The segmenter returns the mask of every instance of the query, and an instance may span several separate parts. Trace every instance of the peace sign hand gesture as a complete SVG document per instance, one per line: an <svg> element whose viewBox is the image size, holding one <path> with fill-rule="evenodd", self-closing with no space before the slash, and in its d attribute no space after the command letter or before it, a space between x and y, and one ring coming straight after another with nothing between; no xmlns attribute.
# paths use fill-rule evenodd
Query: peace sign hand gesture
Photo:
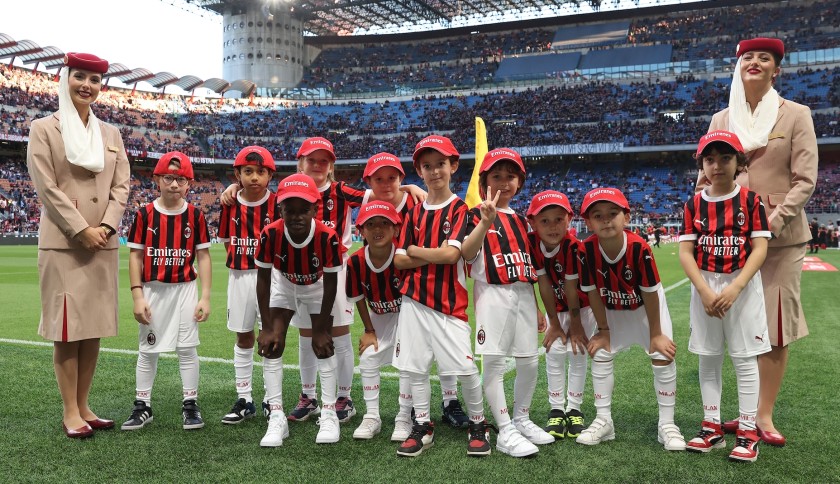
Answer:
<svg viewBox="0 0 840 484"><path fill-rule="evenodd" d="M491 187L487 187L485 200L479 205L482 221L487 223L491 223L495 220L497 212L496 207L499 200L500 191L497 191L494 198L493 196Z"/></svg>

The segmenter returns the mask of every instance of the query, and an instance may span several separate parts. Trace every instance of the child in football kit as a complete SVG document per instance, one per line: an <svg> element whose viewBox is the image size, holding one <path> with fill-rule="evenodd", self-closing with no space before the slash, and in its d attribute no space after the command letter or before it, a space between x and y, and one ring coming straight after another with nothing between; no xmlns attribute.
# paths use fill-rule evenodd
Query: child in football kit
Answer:
<svg viewBox="0 0 840 484"><path fill-rule="evenodd" d="M403 218L418 202L415 198L400 190L405 174L399 158L393 154L382 152L369 157L363 173L363 179L371 188L364 191L363 204L373 200L383 201L391 203ZM454 428L465 428L469 426L469 419L457 397L457 377L453 375L439 375L442 400L442 418ZM392 439L402 442L407 438L411 428L411 421L409 417L400 413L398 419L396 426ZM410 389L407 381L401 381L400 386L409 392L401 397L410 400ZM423 191L419 203L424 200L426 195Z"/></svg>
<svg viewBox="0 0 840 484"><path fill-rule="evenodd" d="M338 417L336 413L336 372L337 362L331 331L334 317L338 275L343 269L343 247L335 231L315 219L320 194L312 178L303 174L294 174L279 182L277 197L281 218L265 227L262 231L256 257L258 272L256 289L262 324L258 339L259 352L264 359L265 386L270 412L268 428L260 446L273 447L280 446L289 433L287 420L282 407L282 359L288 327L296 313L312 328L312 347L316 355L322 382L323 411L319 420L320 427L315 443L337 443L340 436Z"/></svg>
<svg viewBox="0 0 840 484"><path fill-rule="evenodd" d="M198 322L206 321L210 313L210 297L212 268L209 254L210 240L208 228L203 213L185 200L190 181L195 177L188 155L176 151L167 153L158 160L152 176L160 191L160 196L136 212L129 234L127 246L131 249L129 259L129 275L134 306L133 313L139 324L139 350L136 369L136 396L131 416L121 426L122 430L139 430L153 420L151 397L159 353L177 351L183 390L183 429L198 429L205 426L197 402L199 374L199 361L196 348L199 344ZM200 276L202 297L198 298L196 280ZM193 265L198 260L198 274Z"/></svg>
<svg viewBox="0 0 840 484"><path fill-rule="evenodd" d="M534 263L537 273L541 297L547 310L548 328L542 342L546 352L546 372L550 410L545 430L555 438L576 438L584 428L584 417L581 407L588 363L586 348L589 338L595 331L596 323L586 294L578 289L579 271L578 254L580 243L568 228L574 213L567 197L560 192L550 190L537 193L532 199L527 212L528 222L534 230L529 236L533 249ZM568 359L568 393L566 385L566 363Z"/></svg>
<svg viewBox="0 0 840 484"><path fill-rule="evenodd" d="M262 229L278 217L275 195L267 187L277 167L272 156L265 148L258 146L248 146L239 151L234 162L234 173L242 189L237 193L234 205L221 205L218 239L225 244L227 255L226 265L229 269L227 307L227 328L236 333L236 343L234 347L234 365L237 399L232 408L222 419L222 424L237 424L255 415L256 411L252 396L253 354L255 339L254 330L260 319L255 290L257 274L257 268L254 258ZM267 403L263 402L264 410L268 410Z"/></svg>
<svg viewBox="0 0 840 484"><path fill-rule="evenodd" d="M705 453L712 449L726 447L720 413L724 348L728 347L737 379L740 414L735 446L729 456L732 460L753 462L757 459L759 438L755 420L758 405L759 387L757 355L770 351L763 290L759 270L765 259L771 234L764 206L757 194L737 184L734 179L746 168L746 159L740 141L734 133L723 131L712 131L701 138L695 156L699 167L711 184L685 204L683 226L680 236L680 263L692 283L689 350L699 356L699 374L704 414L700 432L687 443L687 450Z"/></svg>
<svg viewBox="0 0 840 484"><path fill-rule="evenodd" d="M359 366L366 409L362 422L352 435L356 439L371 439L382 430L379 408L380 371L383 366L392 364L401 299L399 288L403 274L393 266L395 248L394 239L398 233L401 217L393 205L387 202L370 202L361 206L356 223L367 244L354 253L347 262L347 276L346 295L355 305L365 330L359 342ZM407 378L400 380L400 410L395 421L395 428L391 440L401 436L403 441L410 432L411 400L407 398L410 393L409 383ZM408 425L408 430L399 428Z"/></svg>
<svg viewBox="0 0 840 484"><path fill-rule="evenodd" d="M500 452L516 457L526 457L540 452L535 444L541 445L553 443L555 439L530 420L529 411L537 380L538 358L537 333L545 328L545 319L539 318L533 285L538 279L532 260L532 249L527 236L527 223L525 217L517 214L509 207L510 200L521 191L525 180L525 167L520 155L511 148L489 150L481 163L479 173L479 190L484 202L469 211L467 234L462 246L462 256L468 263L471 277L475 280L473 289L476 323L475 353L483 356L483 381L484 393L499 430L496 447ZM504 390L504 376L506 369L506 357L515 357L516 367L512 421L506 402Z"/></svg>
<svg viewBox="0 0 840 484"><path fill-rule="evenodd" d="M409 375L416 417L416 422L409 437L398 447L397 454L403 456L416 456L433 443L434 429L430 419L430 391L429 376L433 360L437 361L439 374L459 376L470 421L467 454L471 456L489 455L491 449L485 433L488 426L484 419L481 385L471 346L471 330L466 317L468 298L460 249L465 235L467 207L450 189L450 177L458 168L459 155L449 138L433 135L425 138L416 145L413 157L415 169L427 186L429 195L425 202L414 207L404 219L394 263L398 269L406 271L401 287L402 299L394 357L394 366Z"/></svg>
<svg viewBox="0 0 840 484"><path fill-rule="evenodd" d="M676 395L676 347L672 340L672 325L656 266L650 247L640 236L623 230L629 222L629 205L622 192L614 188L596 188L586 194L582 203L581 212L592 235L584 241L580 251L583 257L580 271L581 289L588 293L589 301L597 323L597 333L590 338L587 349L592 359L592 378L595 397L596 419L577 437L576 442L587 445L594 445L616 438L611 413L611 403L614 384L614 357L634 344L642 345L651 359L654 376L654 385L659 409L658 440L669 451L685 450L685 441L674 421L674 410Z"/></svg>

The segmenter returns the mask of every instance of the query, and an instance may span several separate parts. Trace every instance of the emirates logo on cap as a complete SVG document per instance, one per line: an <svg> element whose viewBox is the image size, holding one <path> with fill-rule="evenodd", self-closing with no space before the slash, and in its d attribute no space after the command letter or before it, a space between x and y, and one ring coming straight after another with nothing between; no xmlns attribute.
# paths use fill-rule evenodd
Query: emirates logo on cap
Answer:
<svg viewBox="0 0 840 484"><path fill-rule="evenodd" d="M309 184L303 181L299 181L293 180L292 181L288 181L284 182L284 187L298 186L308 188Z"/></svg>
<svg viewBox="0 0 840 484"><path fill-rule="evenodd" d="M370 160L373 163L377 163L381 161L386 161L391 159L391 157L384 155L383 156L379 156L374 158Z"/></svg>
<svg viewBox="0 0 840 484"><path fill-rule="evenodd" d="M615 191L610 189L598 189L589 194L589 198L594 198L599 195L604 194L612 195L616 195Z"/></svg>
<svg viewBox="0 0 840 484"><path fill-rule="evenodd" d="M425 146L427 144L432 143L443 144L444 142L442 139L438 138L427 138L420 143L421 146Z"/></svg>
<svg viewBox="0 0 840 484"><path fill-rule="evenodd" d="M368 212L372 210L383 210L390 211L390 209L388 206L380 204L369 204L365 207L365 211Z"/></svg>
<svg viewBox="0 0 840 484"><path fill-rule="evenodd" d="M517 156L516 154L508 150L500 149L499 150L495 150L491 152L491 157L496 157L502 155L512 157L512 158Z"/></svg>
<svg viewBox="0 0 840 484"><path fill-rule="evenodd" d="M564 197L559 194L555 193L547 193L549 194L545 194L538 197L537 201L541 201L552 198L552 199L556 199L563 200Z"/></svg>
<svg viewBox="0 0 840 484"><path fill-rule="evenodd" d="M332 149L332 144L329 142L325 140L316 139L313 139L309 140L310 145L311 144L320 144L326 146L330 149Z"/></svg>

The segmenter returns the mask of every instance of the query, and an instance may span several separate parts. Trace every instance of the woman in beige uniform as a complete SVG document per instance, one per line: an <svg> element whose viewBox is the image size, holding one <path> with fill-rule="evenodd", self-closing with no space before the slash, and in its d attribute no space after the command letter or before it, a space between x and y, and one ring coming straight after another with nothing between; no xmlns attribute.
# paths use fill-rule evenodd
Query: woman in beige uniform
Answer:
<svg viewBox="0 0 840 484"><path fill-rule="evenodd" d="M43 207L40 220L38 261L42 308L39 335L54 342L54 368L63 403L63 428L69 438L91 437L95 429L108 429L114 426L113 421L100 418L88 407L88 397L99 353L100 338L116 335L118 314L118 238L113 236L124 213L129 187L129 165L119 129L98 120L89 107L98 96L108 62L90 54L68 53L59 77L59 112L32 122L27 157L28 170Z"/></svg>
<svg viewBox="0 0 840 484"><path fill-rule="evenodd" d="M766 208L773 237L769 243L767 258L761 269L771 347L771 351L758 357L760 386L759 401L756 422L760 437L765 443L782 447L786 442L773 423L773 411L788 361L788 344L807 335L808 331L800 301L800 281L806 246L810 236L804 207L814 191L818 167L817 144L810 108L779 97L773 86L780 71L780 64L784 56L784 45L780 39L758 38L739 42L728 108L713 115L709 131L728 130L736 133L743 144L748 160L748 170L738 176L737 183L759 194ZM701 172L696 189L701 190L708 182ZM737 421L726 423L725 428L733 433L737 426Z"/></svg>

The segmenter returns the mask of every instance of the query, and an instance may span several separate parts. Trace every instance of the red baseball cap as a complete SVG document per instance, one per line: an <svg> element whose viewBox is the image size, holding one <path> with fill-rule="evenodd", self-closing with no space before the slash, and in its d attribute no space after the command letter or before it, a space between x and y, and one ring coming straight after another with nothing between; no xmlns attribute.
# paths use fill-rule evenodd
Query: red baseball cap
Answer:
<svg viewBox="0 0 840 484"><path fill-rule="evenodd" d="M310 176L300 173L289 176L280 181L278 185L278 190L277 203L281 202L289 198L301 198L311 203L315 203L321 199L321 194L317 188L315 182Z"/></svg>
<svg viewBox="0 0 840 484"><path fill-rule="evenodd" d="M259 146L248 146L240 150L235 159L233 167L238 167L250 165L262 166L276 172L276 165L272 156L268 150ZM252 153L256 153L262 158L262 162L258 161L249 161L245 158Z"/></svg>
<svg viewBox="0 0 840 484"><path fill-rule="evenodd" d="M709 144L715 142L722 142L727 144L737 151L739 153L744 153L744 150L740 141L736 134L728 131L720 130L712 131L701 137L698 143L698 147L696 152L695 157L699 158L702 154L702 153Z"/></svg>
<svg viewBox="0 0 840 484"><path fill-rule="evenodd" d="M736 57L739 57L747 52L754 51L765 51L777 54L778 55L783 58L785 53L784 43L779 38L767 38L761 37L748 40L743 40L739 42L736 51Z"/></svg>
<svg viewBox="0 0 840 484"><path fill-rule="evenodd" d="M360 228L369 220L376 217L384 217L396 225L401 224L401 216L394 206L390 202L377 201L369 202L360 207L356 220L356 226Z"/></svg>
<svg viewBox="0 0 840 484"><path fill-rule="evenodd" d="M424 138L416 144L413 156L413 160L416 165L419 153L426 149L433 149L448 157L453 157L457 160L459 159L460 155L450 139L446 137L437 135L431 135Z"/></svg>
<svg viewBox="0 0 840 484"><path fill-rule="evenodd" d="M623 193L619 189L606 187L604 188L596 188L588 192L584 197L581 209L581 214L586 218L588 209L594 204L598 202L610 202L620 207L626 212L630 211L629 203Z"/></svg>
<svg viewBox="0 0 840 484"><path fill-rule="evenodd" d="M328 152L333 162L336 160L333 144L323 137L313 137L305 139L297 153L297 157L298 159L303 156L307 156L317 150L324 150Z"/></svg>
<svg viewBox="0 0 840 484"><path fill-rule="evenodd" d="M378 169L385 167L392 167L396 169L405 177L405 173L403 169L399 158L391 153L382 152L376 154L369 158L365 167L363 174L363 178L367 178L373 175Z"/></svg>
<svg viewBox="0 0 840 484"><path fill-rule="evenodd" d="M70 68L80 69L94 72L104 74L108 71L109 63L107 60L102 59L95 55L86 53L82 53L68 52L64 58L64 64Z"/></svg>
<svg viewBox="0 0 840 484"><path fill-rule="evenodd" d="M575 214L566 195L560 192L552 190L546 190L536 194L532 199L526 214L527 217L535 216L549 206L558 206L566 210L571 217Z"/></svg>
<svg viewBox="0 0 840 484"><path fill-rule="evenodd" d="M490 170L497 162L504 160L509 160L514 162L518 167L522 173L525 173L525 167L520 155L515 150L508 148L498 148L488 152L485 156L480 167L480 174Z"/></svg>
<svg viewBox="0 0 840 484"><path fill-rule="evenodd" d="M163 155L158 161L153 172L154 175L166 175L170 174L178 176L183 176L189 179L194 179L194 173L190 158L184 153L177 151L172 151ZM178 161L180 166L179 170L173 170L169 169L169 166L172 161Z"/></svg>

